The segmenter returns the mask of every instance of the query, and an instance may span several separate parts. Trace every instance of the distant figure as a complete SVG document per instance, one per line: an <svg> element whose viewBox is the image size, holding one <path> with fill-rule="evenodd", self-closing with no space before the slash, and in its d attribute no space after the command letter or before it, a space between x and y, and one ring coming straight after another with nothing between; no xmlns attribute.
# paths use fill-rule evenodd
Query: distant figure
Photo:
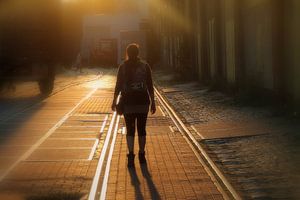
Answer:
<svg viewBox="0 0 300 200"><path fill-rule="evenodd" d="M134 167L134 140L136 125L137 127L139 146L139 163L146 163L145 153L146 135L146 126L147 116L150 108L152 114L156 113L156 108L154 98L154 92L152 78L152 73L149 65L138 57L139 53L139 48L137 44L129 44L126 50L127 59L119 68L117 78L113 102L112 105L112 110L116 111L116 104L117 98L120 92L121 92L124 104L124 110L123 114L125 119L127 132L127 137L126 135L128 149L129 153L127 154L128 160L128 167Z"/></svg>
<svg viewBox="0 0 300 200"><path fill-rule="evenodd" d="M79 53L76 58L76 60L73 66L75 69L81 73L82 73L82 58L81 53Z"/></svg>

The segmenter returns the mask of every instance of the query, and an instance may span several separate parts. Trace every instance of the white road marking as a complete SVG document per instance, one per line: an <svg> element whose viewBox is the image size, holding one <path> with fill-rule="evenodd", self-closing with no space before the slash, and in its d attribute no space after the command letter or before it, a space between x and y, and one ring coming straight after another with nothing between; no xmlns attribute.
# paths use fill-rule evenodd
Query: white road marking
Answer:
<svg viewBox="0 0 300 200"><path fill-rule="evenodd" d="M108 119L108 115L107 114L102 125L101 130L100 128L100 133L103 133Z"/></svg>
<svg viewBox="0 0 300 200"><path fill-rule="evenodd" d="M166 115L162 109L161 106L158 106L158 107L163 115L165 118L166 116Z"/></svg>
<svg viewBox="0 0 300 200"><path fill-rule="evenodd" d="M26 160L42 143L58 129L70 116L74 110L78 108L83 102L92 96L92 94L96 92L97 90L97 88L95 88L77 103L67 114L62 117L60 121L59 121L50 129L48 131L43 137L39 140L26 152L9 167L0 177L0 182L3 181L4 178L22 161Z"/></svg>
<svg viewBox="0 0 300 200"><path fill-rule="evenodd" d="M92 160L93 157L99 143L99 139L96 139L95 143L94 144L89 157L88 160Z"/></svg>
<svg viewBox="0 0 300 200"><path fill-rule="evenodd" d="M171 127L173 126L169 126L169 128L173 134L175 132L173 128Z"/></svg>
<svg viewBox="0 0 300 200"><path fill-rule="evenodd" d="M101 193L100 198L100 200L105 200L106 196L107 187L109 175L111 163L114 149L116 139L117 135L119 122L120 118L120 116L118 116L115 128L113 135L113 139L112 140L110 149L109 154L107 160L106 168L105 170L104 177L102 185Z"/></svg>
<svg viewBox="0 0 300 200"><path fill-rule="evenodd" d="M191 128L196 132L199 137L203 140L205 139L202 135L202 134L198 132L196 128L195 129L194 125L192 125Z"/></svg>
<svg viewBox="0 0 300 200"><path fill-rule="evenodd" d="M94 200L95 199L97 190L100 177L102 169L104 162L105 157L108 147L109 143L113 128L115 123L114 124L117 115L115 111L111 120L110 124L106 137L101 153L97 166L96 172L94 177L91 189L89 195L88 199L90 200Z"/></svg>

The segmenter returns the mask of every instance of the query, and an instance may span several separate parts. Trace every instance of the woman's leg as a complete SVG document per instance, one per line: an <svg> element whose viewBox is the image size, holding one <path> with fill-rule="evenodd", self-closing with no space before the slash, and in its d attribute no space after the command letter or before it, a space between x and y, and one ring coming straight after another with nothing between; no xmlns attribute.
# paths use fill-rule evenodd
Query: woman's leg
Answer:
<svg viewBox="0 0 300 200"><path fill-rule="evenodd" d="M124 114L125 124L126 122L127 136L126 134L127 145L129 153L129 154L133 154L134 150L134 140L135 130L135 126L136 116L135 116L132 114Z"/></svg>
<svg viewBox="0 0 300 200"><path fill-rule="evenodd" d="M147 113L143 114L138 114L137 119L137 125L138 135L139 147L139 151L140 153L144 153L145 152L146 138L146 127L147 117Z"/></svg>

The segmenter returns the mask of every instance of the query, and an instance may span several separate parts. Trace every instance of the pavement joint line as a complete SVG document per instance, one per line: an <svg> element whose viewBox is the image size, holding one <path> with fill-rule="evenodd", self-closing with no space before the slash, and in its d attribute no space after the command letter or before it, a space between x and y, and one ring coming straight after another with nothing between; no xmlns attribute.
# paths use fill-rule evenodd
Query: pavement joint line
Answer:
<svg viewBox="0 0 300 200"><path fill-rule="evenodd" d="M77 150L77 149L79 150L92 149L90 150L94 149L91 147L40 147L36 150L75 150L73 149Z"/></svg>
<svg viewBox="0 0 300 200"><path fill-rule="evenodd" d="M102 126L79 126L81 125L77 126L67 126L65 125L61 127L66 128L71 128L75 127L86 128L98 128Z"/></svg>
<svg viewBox="0 0 300 200"><path fill-rule="evenodd" d="M198 130L193 126L195 125L191 125L191 127L202 140L204 140L205 139L202 134L198 132Z"/></svg>
<svg viewBox="0 0 300 200"><path fill-rule="evenodd" d="M76 140L74 141L78 140L81 141L79 140L84 140L82 141L87 140L97 140L97 138L48 138L48 140Z"/></svg>
<svg viewBox="0 0 300 200"><path fill-rule="evenodd" d="M84 122L103 122L103 120L71 120L74 121L79 122L77 121Z"/></svg>
<svg viewBox="0 0 300 200"><path fill-rule="evenodd" d="M159 92L157 88L155 87L154 89L157 96L161 104L161 105L165 106L166 110L178 129L186 139L192 149L204 168L211 178L215 179L215 177L208 166L207 165L202 159L198 152L195 149L194 145L195 145L205 159L223 183L233 197L233 198L237 200L241 200L242 199L233 187L227 180L223 174L210 158L203 148L200 145L193 136L192 134L185 125L175 112ZM219 183L215 181L215 184L219 191L220 191L224 198L227 197L226 193ZM188 139L185 135L186 135L190 138ZM184 134L185 131L186 134Z"/></svg>
<svg viewBox="0 0 300 200"><path fill-rule="evenodd" d="M88 160L92 160L96 150L99 143L99 139L96 139L90 154Z"/></svg>
<svg viewBox="0 0 300 200"><path fill-rule="evenodd" d="M109 115L107 114L103 122L102 126L100 130L100 133L103 133L106 125L107 123L107 122Z"/></svg>
<svg viewBox="0 0 300 200"><path fill-rule="evenodd" d="M59 134L77 133L78 134L82 133L80 134L95 134L98 132L96 131L87 131L73 130L75 131L71 130L61 130L57 132L59 132Z"/></svg>
<svg viewBox="0 0 300 200"><path fill-rule="evenodd" d="M55 162L69 162L78 161L83 162L90 163L90 161L86 159L74 159L62 160L64 159L58 160L40 160L32 159L34 160L29 160L23 161L24 163L37 162L48 162L46 163Z"/></svg>
<svg viewBox="0 0 300 200"><path fill-rule="evenodd" d="M110 114L109 112L89 112L85 115L88 116L97 116L101 115ZM100 98L102 98L101 96ZM74 116L76 116L75 114Z"/></svg>
<svg viewBox="0 0 300 200"><path fill-rule="evenodd" d="M9 173L11 171L22 161L26 160L40 145L60 127L71 115L78 107L94 93L96 92L98 88L95 88L78 102L70 111L66 114L50 129L48 131L45 135L41 138L27 151L15 162L0 176L0 182L4 181L3 180Z"/></svg>
<svg viewBox="0 0 300 200"><path fill-rule="evenodd" d="M34 159L30 160L32 159L24 161L22 161L27 163L30 162L70 162L77 161L84 162L82 161L91 162L87 159L59 159L47 160L43 159L45 160L41 159L42 160Z"/></svg>
<svg viewBox="0 0 300 200"><path fill-rule="evenodd" d="M114 113L110 123L109 128L107 132L107 133L104 144L102 148L101 154L97 165L96 171L92 184L89 195L88 199L90 200L94 200L95 199L98 186L101 173L104 162L105 157L108 147L110 139L113 129L115 122L114 124L117 114L115 111Z"/></svg>
<svg viewBox="0 0 300 200"><path fill-rule="evenodd" d="M116 141L117 134L118 132L118 128L120 119L120 115L119 117L118 115L115 128L113 135L113 138L111 144L110 151L109 149L109 154L107 160L106 169L105 169L103 181L101 190L100 199L100 200L104 200L106 199L106 195L108 182L110 170L110 168L112 160L113 153Z"/></svg>
<svg viewBox="0 0 300 200"><path fill-rule="evenodd" d="M87 117L100 116L106 114L106 113L102 114L77 114L71 115L74 117Z"/></svg>

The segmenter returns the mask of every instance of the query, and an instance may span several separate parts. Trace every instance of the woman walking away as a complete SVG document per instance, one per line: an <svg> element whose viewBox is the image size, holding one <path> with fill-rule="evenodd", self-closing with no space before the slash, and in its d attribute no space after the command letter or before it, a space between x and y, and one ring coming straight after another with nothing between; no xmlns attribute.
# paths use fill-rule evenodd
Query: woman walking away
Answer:
<svg viewBox="0 0 300 200"><path fill-rule="evenodd" d="M113 102L112 105L112 110L116 111L116 102L119 94L121 91L123 106L123 113L125 120L127 132L126 139L129 153L127 154L128 160L128 167L134 167L134 160L135 156L134 151L134 142L135 130L137 126L139 149L139 153L138 155L140 164L146 163L145 155L146 133L146 126L147 116L149 111L149 107L152 114L156 113L156 108L154 98L154 93L151 70L149 65L138 57L139 53L139 48L137 44L129 44L126 50L127 56L127 60L119 67Z"/></svg>

